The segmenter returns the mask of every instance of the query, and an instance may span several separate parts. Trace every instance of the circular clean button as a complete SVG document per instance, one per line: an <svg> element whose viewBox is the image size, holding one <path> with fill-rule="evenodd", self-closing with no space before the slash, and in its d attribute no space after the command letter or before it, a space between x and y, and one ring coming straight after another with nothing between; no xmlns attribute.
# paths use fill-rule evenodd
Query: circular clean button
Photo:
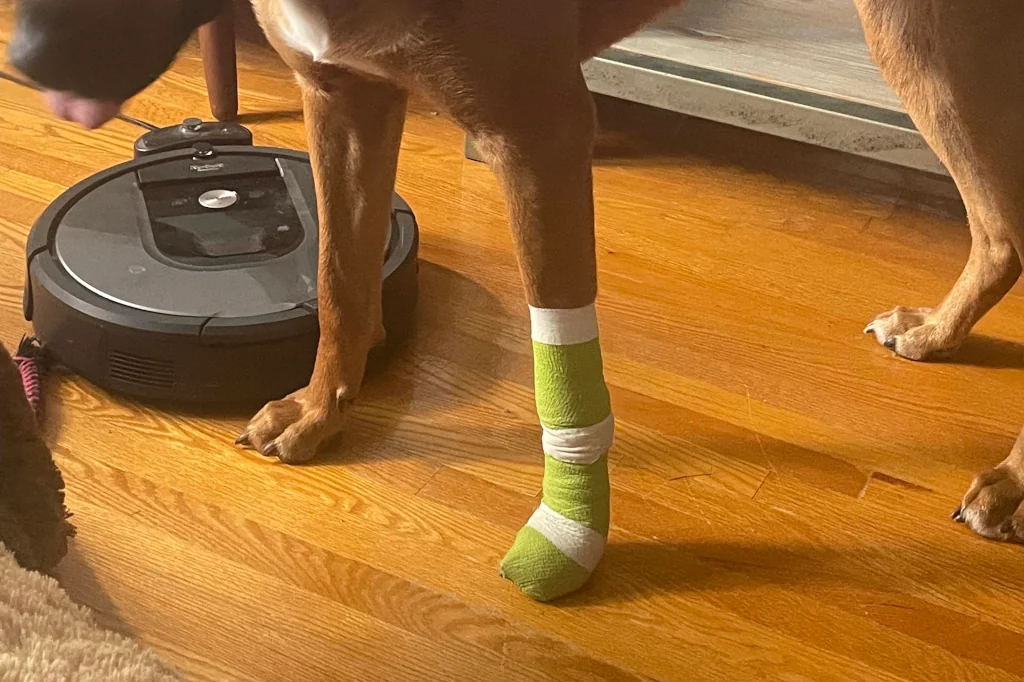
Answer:
<svg viewBox="0 0 1024 682"><path fill-rule="evenodd" d="M198 200L201 206L210 209L222 209L230 207L237 202L238 196L235 191L227 189L214 189L201 194Z"/></svg>

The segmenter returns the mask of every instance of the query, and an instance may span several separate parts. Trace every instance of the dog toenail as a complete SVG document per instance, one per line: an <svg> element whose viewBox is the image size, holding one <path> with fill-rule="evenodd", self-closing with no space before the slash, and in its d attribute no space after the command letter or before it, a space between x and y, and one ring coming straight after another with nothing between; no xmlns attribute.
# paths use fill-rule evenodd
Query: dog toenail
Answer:
<svg viewBox="0 0 1024 682"><path fill-rule="evenodd" d="M1015 528L1014 523L1012 518L1008 518L1010 519L1005 520L1000 528L1000 532L1005 535L1010 535L1014 534Z"/></svg>
<svg viewBox="0 0 1024 682"><path fill-rule="evenodd" d="M954 512L952 513L951 518L955 521L959 523L964 523L963 511L962 506L958 506Z"/></svg>
<svg viewBox="0 0 1024 682"><path fill-rule="evenodd" d="M248 431L241 433L235 441L235 445L241 445L239 446L249 447L251 444L249 439L249 435Z"/></svg>
<svg viewBox="0 0 1024 682"><path fill-rule="evenodd" d="M895 337L890 337L884 341L883 345L890 350L895 351L897 345L897 341Z"/></svg>
<svg viewBox="0 0 1024 682"><path fill-rule="evenodd" d="M269 457L279 457L279 449L275 440L265 445L261 452L264 456Z"/></svg>

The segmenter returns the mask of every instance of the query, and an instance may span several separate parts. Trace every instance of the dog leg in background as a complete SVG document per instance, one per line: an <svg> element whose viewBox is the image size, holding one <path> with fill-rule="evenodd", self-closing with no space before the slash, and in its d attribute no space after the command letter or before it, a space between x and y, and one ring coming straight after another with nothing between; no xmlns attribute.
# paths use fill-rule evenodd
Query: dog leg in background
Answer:
<svg viewBox="0 0 1024 682"><path fill-rule="evenodd" d="M919 129L947 166L961 193L970 219L973 243L968 264L953 290L935 311L917 312L900 309L875 323L883 340L894 344L898 354L919 360L957 347L974 323L1006 293L1021 273L1021 251L1024 246L1024 127L1019 123L1024 104L1024 63L1019 37L1024 33L1024 6L1013 0L994 0L980 13L972 3L934 0L857 0L872 53L888 81L893 85ZM986 538L1024 543L1024 431L1003 463L977 477L953 517Z"/></svg>
<svg viewBox="0 0 1024 682"><path fill-rule="evenodd" d="M308 70L300 69L305 119L318 200L319 230L318 301L320 336L314 371L309 386L282 400L269 403L252 420L238 441L291 464L314 458L319 446L342 429L346 409L360 389L370 348L383 339L382 302L382 268L406 104L406 94L393 86L333 67L307 64Z"/></svg>
<svg viewBox="0 0 1024 682"><path fill-rule="evenodd" d="M858 0L857 4L873 56L890 85L895 89L918 128L954 178L967 209L973 239L969 259L958 281L937 308L898 308L877 317L865 330L900 356L914 360L937 359L951 354L962 344L975 324L1009 291L1021 274L1021 251L1024 232L1024 131L1019 122L1024 100L1024 62L1019 44L1020 31L1024 31L1024 9L1012 0L999 0L979 13L970 3L933 0Z"/></svg>
<svg viewBox="0 0 1024 682"><path fill-rule="evenodd" d="M998 466L975 477L961 504L953 513L953 520L966 525L983 537L994 540L1024 544L1024 429L1015 442L1009 456Z"/></svg>

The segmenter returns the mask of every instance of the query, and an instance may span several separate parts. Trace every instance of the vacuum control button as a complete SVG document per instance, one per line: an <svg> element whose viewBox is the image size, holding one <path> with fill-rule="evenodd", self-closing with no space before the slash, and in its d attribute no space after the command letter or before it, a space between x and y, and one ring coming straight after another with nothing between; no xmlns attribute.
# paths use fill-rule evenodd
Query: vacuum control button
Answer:
<svg viewBox="0 0 1024 682"><path fill-rule="evenodd" d="M235 204L239 198L235 191L227 189L214 189L203 193L199 196L198 200L201 206L210 209L222 209L227 208Z"/></svg>
<svg viewBox="0 0 1024 682"><path fill-rule="evenodd" d="M201 158L208 158L214 156L214 149L212 145L207 142L200 141L195 143L193 146L193 157L198 159Z"/></svg>

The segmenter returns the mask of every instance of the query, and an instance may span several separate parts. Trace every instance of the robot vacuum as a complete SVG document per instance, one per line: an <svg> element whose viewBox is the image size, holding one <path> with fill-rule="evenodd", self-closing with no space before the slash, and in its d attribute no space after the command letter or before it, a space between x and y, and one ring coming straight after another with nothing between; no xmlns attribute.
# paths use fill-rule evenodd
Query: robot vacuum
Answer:
<svg viewBox="0 0 1024 682"><path fill-rule="evenodd" d="M24 314L49 355L68 369L111 391L138 397L181 402L253 402L281 397L307 384L318 345L317 292L318 234L314 182L308 155L295 150L253 146L250 132L237 124L205 123L190 118L184 124L147 133L135 143L135 159L91 176L69 189L44 211L28 237ZM384 323L388 339L372 356L375 365L410 332L417 301L418 227L410 207L395 194L386 252L382 259Z"/></svg>

